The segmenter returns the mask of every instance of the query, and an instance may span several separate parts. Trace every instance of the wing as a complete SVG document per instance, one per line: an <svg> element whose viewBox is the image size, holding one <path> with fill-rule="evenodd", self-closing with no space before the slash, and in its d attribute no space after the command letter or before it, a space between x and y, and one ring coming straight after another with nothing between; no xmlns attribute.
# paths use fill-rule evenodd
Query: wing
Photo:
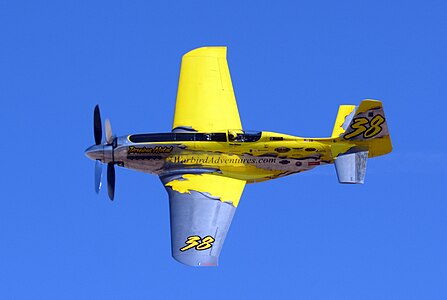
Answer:
<svg viewBox="0 0 447 300"><path fill-rule="evenodd" d="M236 129L242 129L241 123L235 98L228 66L226 58L226 47L205 47L194 49L183 56L178 87L177 98L173 126L173 130L193 130L201 132L211 132L219 130Z"/></svg>
<svg viewBox="0 0 447 300"><path fill-rule="evenodd" d="M169 195L170 207L171 241L172 255L177 261L190 266L217 266L220 253L238 203L245 185L245 181L209 174L177 174L160 177Z"/></svg>

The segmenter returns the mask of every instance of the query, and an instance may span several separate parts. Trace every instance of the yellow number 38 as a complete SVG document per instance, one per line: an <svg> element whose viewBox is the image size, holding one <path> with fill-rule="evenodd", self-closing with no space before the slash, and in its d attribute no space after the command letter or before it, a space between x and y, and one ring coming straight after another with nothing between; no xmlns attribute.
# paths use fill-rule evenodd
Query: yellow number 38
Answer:
<svg viewBox="0 0 447 300"><path fill-rule="evenodd" d="M199 251L208 249L212 247L212 243L216 240L213 237L209 236L204 237L202 240L200 236L189 236L185 242L186 246L183 247L179 250L183 252L192 248L194 248Z"/></svg>

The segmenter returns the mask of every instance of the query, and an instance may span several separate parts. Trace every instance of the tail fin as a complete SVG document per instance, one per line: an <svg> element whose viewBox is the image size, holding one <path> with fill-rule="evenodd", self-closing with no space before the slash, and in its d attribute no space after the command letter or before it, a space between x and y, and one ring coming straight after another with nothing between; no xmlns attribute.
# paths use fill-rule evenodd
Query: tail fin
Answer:
<svg viewBox="0 0 447 300"><path fill-rule="evenodd" d="M367 150L369 158L386 154L392 151L392 146L384 111L381 101L373 100L363 100L357 109L345 132L340 135L341 139L354 144L359 147Z"/></svg>
<svg viewBox="0 0 447 300"><path fill-rule="evenodd" d="M354 105L340 105L339 108L337 116L331 137L336 138L343 134L346 130L354 115L356 106Z"/></svg>
<svg viewBox="0 0 447 300"><path fill-rule="evenodd" d="M387 124L382 104L380 101L372 100L363 100L357 109L353 106L342 105L339 109L332 136L333 144L331 148L338 177L340 183L363 183L365 176L367 158L383 155L391 152L392 146Z"/></svg>

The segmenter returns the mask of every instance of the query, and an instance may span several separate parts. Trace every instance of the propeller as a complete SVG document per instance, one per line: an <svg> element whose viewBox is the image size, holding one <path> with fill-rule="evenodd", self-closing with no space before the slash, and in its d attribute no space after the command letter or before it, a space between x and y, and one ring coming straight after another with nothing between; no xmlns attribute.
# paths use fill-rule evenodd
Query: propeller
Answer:
<svg viewBox="0 0 447 300"><path fill-rule="evenodd" d="M110 149L111 145L112 159L114 150L113 146L115 137L113 135L110 121L107 118L104 124L105 130L105 145L101 145L102 137L102 125L100 113L99 105L96 105L94 109L94 137L96 146L104 147L99 150L105 151L106 145ZM113 161L107 164L107 183L108 195L110 200L114 201L115 187L115 162ZM97 159L95 163L95 192L98 194L102 186L102 179L103 165L101 160ZM93 145L90 149L95 147Z"/></svg>
<svg viewBox="0 0 447 300"><path fill-rule="evenodd" d="M108 191L108 195L111 201L115 200L114 199L115 187L115 170L114 163L108 163L107 168L107 181Z"/></svg>
<svg viewBox="0 0 447 300"><path fill-rule="evenodd" d="M102 168L103 170L102 163L98 160L96 160L95 165L95 192L98 194L101 188L102 184Z"/></svg>
<svg viewBox="0 0 447 300"><path fill-rule="evenodd" d="M114 137L112 131L111 125L109 119L106 119L105 123L106 139L107 144L112 144L113 142Z"/></svg>
<svg viewBox="0 0 447 300"><path fill-rule="evenodd" d="M102 136L102 125L99 107L99 105L96 105L94 111L94 132L95 144L97 145L101 144Z"/></svg>

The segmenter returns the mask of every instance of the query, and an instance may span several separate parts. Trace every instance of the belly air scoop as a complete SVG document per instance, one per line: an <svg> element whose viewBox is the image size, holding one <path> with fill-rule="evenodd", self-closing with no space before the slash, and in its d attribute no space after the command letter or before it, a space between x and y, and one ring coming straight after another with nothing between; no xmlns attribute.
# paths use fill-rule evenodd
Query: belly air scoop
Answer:
<svg viewBox="0 0 447 300"><path fill-rule="evenodd" d="M339 155L335 160L335 166L337 174L338 179L340 183L349 184L363 184L364 182L366 171L366 164L368 156L368 151L360 151L351 153Z"/></svg>

